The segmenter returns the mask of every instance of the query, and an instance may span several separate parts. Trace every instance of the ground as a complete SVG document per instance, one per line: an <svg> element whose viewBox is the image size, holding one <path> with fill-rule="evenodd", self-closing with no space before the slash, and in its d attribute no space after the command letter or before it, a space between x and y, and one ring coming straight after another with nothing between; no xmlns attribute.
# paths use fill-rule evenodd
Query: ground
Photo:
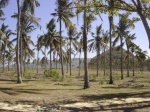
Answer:
<svg viewBox="0 0 150 112"><path fill-rule="evenodd" d="M7 71L3 73L0 73L0 109L4 111L1 105L10 105L7 107L12 107L14 105L25 105L25 107L32 105L32 108L36 109L41 108L45 108L49 110L48 108L54 108L60 111L70 111L67 109L71 109L73 111L102 111L125 112L149 112L150 108L150 77L149 72L142 73L138 71L136 72L134 78L130 73L130 77L124 76L124 80L120 80L120 76L118 71L113 72L113 76L114 82L112 85L108 84L109 78L108 73L104 77L102 70L97 78L94 70L89 70L90 80L90 89L83 89L83 71L80 73L82 74L79 78L77 70L73 70L73 74L71 78L65 70L65 75L66 75L64 80L61 79L57 80L53 78L45 77L41 69L39 74L36 74L36 70L30 70L30 78L25 75L23 79L23 84L17 84L16 81L17 77L15 71L11 70L12 71ZM129 102L126 100L130 99Z"/></svg>

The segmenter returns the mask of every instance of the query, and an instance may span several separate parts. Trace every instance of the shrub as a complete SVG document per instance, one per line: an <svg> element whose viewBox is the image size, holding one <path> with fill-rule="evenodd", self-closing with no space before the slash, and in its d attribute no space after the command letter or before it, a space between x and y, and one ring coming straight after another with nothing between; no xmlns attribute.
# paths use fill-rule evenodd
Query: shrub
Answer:
<svg viewBox="0 0 150 112"><path fill-rule="evenodd" d="M23 77L26 79L31 79L31 71L29 70L25 70L23 74Z"/></svg>
<svg viewBox="0 0 150 112"><path fill-rule="evenodd" d="M60 78L59 73L59 71L54 69L52 70L45 70L44 73L46 77L50 77L56 80L58 80Z"/></svg>

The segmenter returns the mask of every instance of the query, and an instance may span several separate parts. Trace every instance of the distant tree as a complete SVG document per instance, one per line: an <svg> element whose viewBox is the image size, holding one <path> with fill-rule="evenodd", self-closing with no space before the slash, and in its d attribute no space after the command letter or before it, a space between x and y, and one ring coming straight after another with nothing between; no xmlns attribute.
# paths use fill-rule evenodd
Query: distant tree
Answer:
<svg viewBox="0 0 150 112"><path fill-rule="evenodd" d="M80 37L81 33L79 33L72 27L70 27L68 31L68 43L70 47L69 49L70 51L69 50L70 60L70 77L72 74L72 56L71 58L72 50L72 45L75 50L79 49L78 48L77 42L78 44L77 39Z"/></svg>
<svg viewBox="0 0 150 112"><path fill-rule="evenodd" d="M97 77L98 75L99 68L100 56L100 47L104 46L104 43L101 35L102 33L102 24L96 27L96 30L95 35L92 31L92 36L93 38L89 40L88 39L89 47L89 51L91 51L96 50L97 54Z"/></svg>
<svg viewBox="0 0 150 112"><path fill-rule="evenodd" d="M72 24L71 21L68 19L75 16L74 15L73 12L68 8L70 7L72 3L68 3L70 2L67 0L57 0L56 4L57 2L57 9L55 9L56 13L52 13L51 15L56 16L58 16L60 28L59 32L60 42L60 55L61 65L62 77L64 77L63 61L62 50L62 33L61 35L62 31L62 22L63 20L67 28L69 25L71 28Z"/></svg>

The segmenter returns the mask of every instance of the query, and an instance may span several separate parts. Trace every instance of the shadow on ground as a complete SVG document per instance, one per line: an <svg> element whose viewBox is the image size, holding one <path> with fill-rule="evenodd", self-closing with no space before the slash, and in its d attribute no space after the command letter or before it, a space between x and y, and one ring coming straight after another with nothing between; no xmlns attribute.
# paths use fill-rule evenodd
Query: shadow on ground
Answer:
<svg viewBox="0 0 150 112"><path fill-rule="evenodd" d="M92 101L106 99L120 98L124 98L137 97L143 97L141 98L146 97L144 98L149 97L150 97L150 92L142 92L138 93L118 93L114 94L114 93L109 94L105 94L93 95L82 95L81 98L85 101Z"/></svg>

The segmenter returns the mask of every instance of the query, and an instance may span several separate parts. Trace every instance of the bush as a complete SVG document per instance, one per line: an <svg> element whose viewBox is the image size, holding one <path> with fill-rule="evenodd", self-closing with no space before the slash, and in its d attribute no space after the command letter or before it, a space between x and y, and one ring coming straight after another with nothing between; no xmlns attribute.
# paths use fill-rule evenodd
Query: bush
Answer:
<svg viewBox="0 0 150 112"><path fill-rule="evenodd" d="M25 70L23 74L23 77L26 79L31 79L31 71L29 70Z"/></svg>
<svg viewBox="0 0 150 112"><path fill-rule="evenodd" d="M55 70L45 70L44 73L46 77L50 77L56 80L58 80L60 78L59 71L54 69Z"/></svg>

